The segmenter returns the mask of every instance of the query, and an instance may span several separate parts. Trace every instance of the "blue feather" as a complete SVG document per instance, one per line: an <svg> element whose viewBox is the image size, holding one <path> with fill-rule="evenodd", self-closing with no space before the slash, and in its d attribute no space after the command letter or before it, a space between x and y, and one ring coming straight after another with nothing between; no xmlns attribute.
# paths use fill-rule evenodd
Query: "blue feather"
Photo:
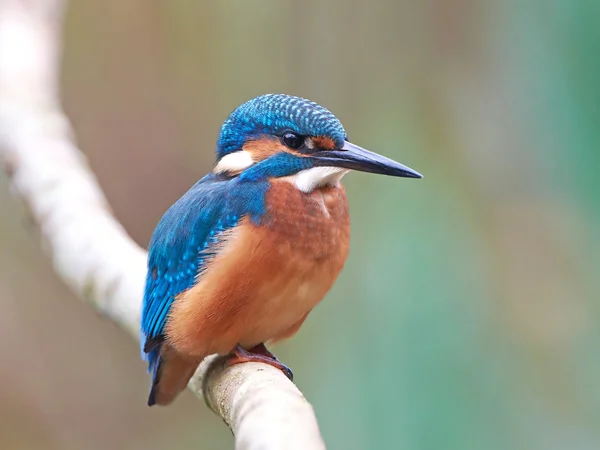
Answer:
<svg viewBox="0 0 600 450"><path fill-rule="evenodd" d="M141 328L142 336L142 356L149 362L149 371L156 372L160 354L160 346L168 316L173 302L178 295L193 286L204 270L206 260L212 256L212 244L216 243L223 232L236 226L244 216L249 216L254 223L260 223L265 213L264 197L270 185L265 179L244 181L237 178L227 179L211 174L198 182L174 204L169 208L159 222L149 244L148 269L142 312Z"/></svg>

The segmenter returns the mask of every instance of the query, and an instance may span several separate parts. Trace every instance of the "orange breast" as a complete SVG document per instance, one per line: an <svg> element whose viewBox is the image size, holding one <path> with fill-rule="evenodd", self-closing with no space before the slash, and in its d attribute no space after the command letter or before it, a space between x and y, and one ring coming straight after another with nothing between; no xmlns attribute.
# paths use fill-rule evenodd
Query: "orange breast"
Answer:
<svg viewBox="0 0 600 450"><path fill-rule="evenodd" d="M167 339L180 352L200 357L212 353L227 353L239 342L245 347L251 347L260 343L285 338L295 333L308 313L323 297L333 284L345 262L349 247L349 218L347 201L343 187L329 187L316 190L309 194L303 193L286 181L274 181L266 195L267 217L259 227L246 218L237 227L226 235L221 248L196 285L179 296L173 307L166 329Z"/></svg>

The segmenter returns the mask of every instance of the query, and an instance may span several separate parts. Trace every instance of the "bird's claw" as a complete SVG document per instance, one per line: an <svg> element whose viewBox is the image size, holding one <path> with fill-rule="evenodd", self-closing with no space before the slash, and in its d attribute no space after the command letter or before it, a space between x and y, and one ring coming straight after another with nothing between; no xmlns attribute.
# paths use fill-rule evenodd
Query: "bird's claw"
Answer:
<svg viewBox="0 0 600 450"><path fill-rule="evenodd" d="M249 350L245 349L238 344L233 350L229 358L226 360L225 365L227 367L237 364L247 362L258 362L270 365L282 371L287 378L293 381L293 373L291 369L280 361L261 344Z"/></svg>

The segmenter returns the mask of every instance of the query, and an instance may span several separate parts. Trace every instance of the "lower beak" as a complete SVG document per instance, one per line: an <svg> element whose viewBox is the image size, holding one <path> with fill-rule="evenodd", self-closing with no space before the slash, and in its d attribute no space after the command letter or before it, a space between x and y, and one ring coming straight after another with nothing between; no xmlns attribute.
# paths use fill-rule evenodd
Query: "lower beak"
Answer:
<svg viewBox="0 0 600 450"><path fill-rule="evenodd" d="M346 141L342 149L319 151L311 155L317 166L337 167L360 171L399 177L418 178L422 178L421 174L414 170L397 162L376 153L364 149Z"/></svg>

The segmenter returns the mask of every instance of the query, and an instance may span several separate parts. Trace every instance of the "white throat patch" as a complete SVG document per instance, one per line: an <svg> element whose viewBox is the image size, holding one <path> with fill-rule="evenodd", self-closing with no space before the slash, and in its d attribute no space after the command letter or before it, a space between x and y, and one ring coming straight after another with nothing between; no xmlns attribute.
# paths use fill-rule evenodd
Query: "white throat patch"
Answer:
<svg viewBox="0 0 600 450"><path fill-rule="evenodd" d="M307 193L312 192L314 189L325 186L338 186L342 177L350 170L336 167L314 167L309 169L303 170L293 175L287 177L283 177L282 179L295 185L300 191Z"/></svg>
<svg viewBox="0 0 600 450"><path fill-rule="evenodd" d="M228 172L234 174L241 172L255 163L250 152L244 150L240 150L226 155L221 158L216 166L213 170L214 173L219 173Z"/></svg>

